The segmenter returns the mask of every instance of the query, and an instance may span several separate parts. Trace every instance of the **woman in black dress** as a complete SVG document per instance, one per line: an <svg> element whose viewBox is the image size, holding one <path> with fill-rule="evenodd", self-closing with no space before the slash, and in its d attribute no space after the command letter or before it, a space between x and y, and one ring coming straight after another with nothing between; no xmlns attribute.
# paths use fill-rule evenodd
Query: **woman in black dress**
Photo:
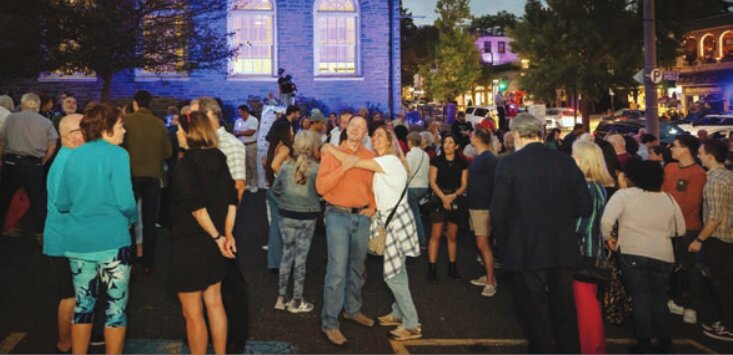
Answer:
<svg viewBox="0 0 733 355"><path fill-rule="evenodd" d="M444 224L447 224L447 242L449 262L448 275L456 280L460 278L456 268L457 248L457 237L459 225L462 217L466 212L463 197L467 187L468 165L465 160L460 157L457 151L459 147L457 138L453 134L448 134L443 138L442 147L442 154L430 160L429 180L433 195L432 209L430 215L430 221L432 225L431 236L429 243L429 263L428 280L437 281L436 263L438 256L441 236Z"/></svg>
<svg viewBox="0 0 733 355"><path fill-rule="evenodd" d="M236 251L235 242L232 233L237 202L237 193L223 153L217 149L218 139L205 113L197 111L180 118L177 136L181 147L187 149L182 159L177 163L172 188L171 232L170 285L173 291L177 292L185 319L189 347L192 354L205 354L208 342L208 335L204 318L202 300L206 307L214 350L217 355L226 353L227 321L221 295L221 282L225 274L227 263L226 258L233 258Z"/></svg>

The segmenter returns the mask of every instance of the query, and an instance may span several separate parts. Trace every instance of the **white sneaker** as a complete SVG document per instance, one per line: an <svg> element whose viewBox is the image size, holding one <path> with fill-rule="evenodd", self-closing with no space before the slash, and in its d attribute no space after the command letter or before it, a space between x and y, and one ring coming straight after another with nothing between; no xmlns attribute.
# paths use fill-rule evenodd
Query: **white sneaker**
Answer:
<svg viewBox="0 0 733 355"><path fill-rule="evenodd" d="M269 248L268 245L264 245L261 247L263 249L261 250L268 251Z"/></svg>
<svg viewBox="0 0 733 355"><path fill-rule="evenodd" d="M486 284L486 275L479 277L470 281L472 285L479 286L485 286Z"/></svg>
<svg viewBox="0 0 733 355"><path fill-rule="evenodd" d="M697 322L696 311L691 309L685 309L683 315L683 322L689 324L696 324Z"/></svg>
<svg viewBox="0 0 733 355"><path fill-rule="evenodd" d="M670 313L678 315L683 315L683 314L685 311L686 310L682 307L676 304L673 300L669 300L667 304L669 309Z"/></svg>
<svg viewBox="0 0 733 355"><path fill-rule="evenodd" d="M285 300L283 296L278 296L274 309L284 311L286 308L286 304Z"/></svg>
<svg viewBox="0 0 733 355"><path fill-rule="evenodd" d="M497 292L497 285L496 285L489 284L485 285L481 294L482 296L487 297L493 297Z"/></svg>
<svg viewBox="0 0 733 355"><path fill-rule="evenodd" d="M309 303L304 300L301 300L299 305L296 306L296 302L293 298L288 304L287 307L287 311L293 314L311 312L314 308L313 304Z"/></svg>

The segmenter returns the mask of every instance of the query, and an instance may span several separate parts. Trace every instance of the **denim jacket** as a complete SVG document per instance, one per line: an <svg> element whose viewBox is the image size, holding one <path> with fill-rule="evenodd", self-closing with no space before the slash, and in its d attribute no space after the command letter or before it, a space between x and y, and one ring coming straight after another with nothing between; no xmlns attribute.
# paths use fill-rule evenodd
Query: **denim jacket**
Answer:
<svg viewBox="0 0 733 355"><path fill-rule="evenodd" d="M295 171L295 161L289 160L282 165L280 172L273 184L272 191L280 209L295 212L320 212L320 202L319 197L316 191L316 180L319 164L314 161L309 161L308 181L303 185L297 184L294 177Z"/></svg>

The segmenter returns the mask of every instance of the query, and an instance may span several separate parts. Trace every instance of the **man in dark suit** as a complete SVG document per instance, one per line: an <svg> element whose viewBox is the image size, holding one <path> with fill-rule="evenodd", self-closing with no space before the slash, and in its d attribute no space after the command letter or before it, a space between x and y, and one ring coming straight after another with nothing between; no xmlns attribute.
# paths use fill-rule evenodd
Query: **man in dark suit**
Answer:
<svg viewBox="0 0 733 355"><path fill-rule="evenodd" d="M543 122L530 114L523 113L514 118L510 124L517 152L499 160L495 177L495 190L491 206L491 219L497 241L503 251L503 270L514 273L514 296L521 319L529 338L529 351L533 353L579 353L577 319L572 286L575 266L580 255L575 229L577 217L589 215L592 207L590 194L583 176L571 157L543 145Z"/></svg>

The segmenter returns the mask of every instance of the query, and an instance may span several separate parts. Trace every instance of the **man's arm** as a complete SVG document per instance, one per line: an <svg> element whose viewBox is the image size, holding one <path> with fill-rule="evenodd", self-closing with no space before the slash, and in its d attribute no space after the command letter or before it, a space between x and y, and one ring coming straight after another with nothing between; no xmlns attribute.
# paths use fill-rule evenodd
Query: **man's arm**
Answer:
<svg viewBox="0 0 733 355"><path fill-rule="evenodd" d="M48 143L46 152L43 158L42 159L42 164L45 165L53 156L57 148L57 144L55 140L54 142L50 142Z"/></svg>
<svg viewBox="0 0 733 355"><path fill-rule="evenodd" d="M723 219L724 214L727 213L733 201L729 198L733 192L730 191L731 187L727 187L713 181L708 181L707 184L714 184L713 189L722 195L720 198L709 201L710 207L707 220L705 222L703 228L698 235L697 240L693 241L690 245L688 249L691 252L699 252L702 244L700 241L705 241L705 240L713 235L721 223Z"/></svg>

